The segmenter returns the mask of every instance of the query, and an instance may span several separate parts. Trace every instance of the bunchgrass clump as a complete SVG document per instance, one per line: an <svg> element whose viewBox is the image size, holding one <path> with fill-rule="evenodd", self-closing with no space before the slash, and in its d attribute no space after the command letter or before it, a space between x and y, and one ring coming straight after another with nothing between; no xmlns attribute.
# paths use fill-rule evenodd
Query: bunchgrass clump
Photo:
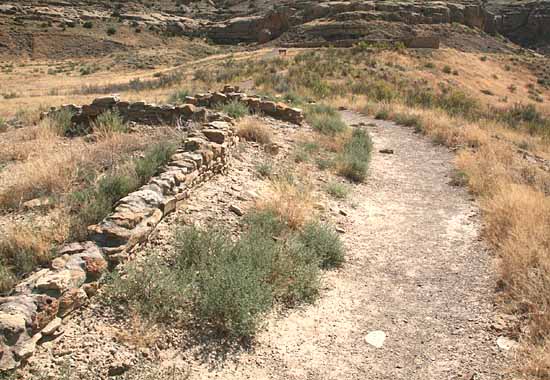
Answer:
<svg viewBox="0 0 550 380"><path fill-rule="evenodd" d="M120 113L116 110L112 110L101 113L93 123L93 131L97 133L102 136L107 136L114 133L123 133L128 131L128 125L124 121Z"/></svg>
<svg viewBox="0 0 550 380"><path fill-rule="evenodd" d="M71 231L72 238L77 239L86 239L87 227L100 221L110 213L114 204L120 199L138 188L138 180L129 169L127 172L110 173L101 178L94 187L90 187L80 191L76 191L72 193L70 201L73 212Z"/></svg>
<svg viewBox="0 0 550 380"><path fill-rule="evenodd" d="M327 193L333 197L333 198L340 199L346 199L349 193L349 190L347 186L339 182L331 182L327 185L326 189Z"/></svg>
<svg viewBox="0 0 550 380"><path fill-rule="evenodd" d="M187 89L181 89L174 92L169 96L168 101L169 103L174 104L181 104L185 103L187 97L191 95Z"/></svg>
<svg viewBox="0 0 550 380"><path fill-rule="evenodd" d="M255 169L258 174L261 178L270 178L273 174L274 170L273 165L270 161L264 161L257 164L256 163Z"/></svg>
<svg viewBox="0 0 550 380"><path fill-rule="evenodd" d="M333 160L327 158L319 157L316 160L316 164L318 169L321 170L326 170L332 167L334 164Z"/></svg>
<svg viewBox="0 0 550 380"><path fill-rule="evenodd" d="M231 101L224 104L220 104L216 106L216 109L227 114L229 116L235 119L240 119L250 114L250 110L249 110L248 106L238 101Z"/></svg>
<svg viewBox="0 0 550 380"><path fill-rule="evenodd" d="M127 305L135 312L155 322L178 320L188 301L189 281L177 278L176 274L156 256L152 256L143 263L130 263L125 269L123 273L114 272L106 279L107 285L104 300L110 305Z"/></svg>
<svg viewBox="0 0 550 380"><path fill-rule="evenodd" d="M175 153L176 147L173 143L160 143L155 145L141 158L135 161L135 171L140 185L145 184L149 179L155 175L159 168L166 164L170 160L171 156Z"/></svg>
<svg viewBox="0 0 550 380"><path fill-rule="evenodd" d="M323 134L329 135L333 135L344 132L346 130L347 126L342 120L337 110L329 106L318 104L307 106L306 113L306 119L313 129Z"/></svg>
<svg viewBox="0 0 550 380"><path fill-rule="evenodd" d="M0 240L0 293L8 291L16 283L18 279L31 272L37 267L45 265L49 263L52 257L54 247L65 239L68 226L63 219L53 215L52 227L44 226L40 225L32 226L28 224L15 224L7 228Z"/></svg>
<svg viewBox="0 0 550 380"><path fill-rule="evenodd" d="M337 165L338 173L343 176L354 182L362 182L365 180L372 149L372 142L366 131L361 129L355 129L352 134L351 138L346 142L341 153L337 156Z"/></svg>
<svg viewBox="0 0 550 380"><path fill-rule="evenodd" d="M94 186L89 186L82 190L76 191L71 194L70 204L73 211L71 234L73 238L78 239L86 238L86 227L99 222L110 213L114 204L123 197L136 190L154 176L160 167L168 162L175 150L175 145L164 142L155 145L146 152L143 157L136 159L127 166L106 174L97 181Z"/></svg>
<svg viewBox="0 0 550 380"><path fill-rule="evenodd" d="M4 118L0 117L0 133L7 131L8 127L6 120Z"/></svg>
<svg viewBox="0 0 550 380"><path fill-rule="evenodd" d="M259 119L255 117L243 117L237 127L237 132L238 136L248 141L256 142L262 144L269 144L272 140L272 133L271 129L267 126Z"/></svg>
<svg viewBox="0 0 550 380"><path fill-rule="evenodd" d="M73 125L72 121L73 113L68 109L64 108L57 111L46 118L41 126L48 128L52 128L57 135L62 136L67 136L71 134L71 130Z"/></svg>
<svg viewBox="0 0 550 380"><path fill-rule="evenodd" d="M319 260L320 266L325 269L339 267L344 263L344 247L338 235L333 229L326 225L316 222L312 222L305 225L305 226L299 235L300 242L309 250L316 255Z"/></svg>

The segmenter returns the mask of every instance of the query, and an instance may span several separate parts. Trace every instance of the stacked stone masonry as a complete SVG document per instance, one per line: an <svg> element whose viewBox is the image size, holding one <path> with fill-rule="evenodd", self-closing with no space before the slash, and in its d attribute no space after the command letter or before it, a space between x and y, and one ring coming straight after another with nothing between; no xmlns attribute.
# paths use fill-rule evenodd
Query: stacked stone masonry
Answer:
<svg viewBox="0 0 550 380"><path fill-rule="evenodd" d="M142 102L130 103L122 100L116 95L96 99L89 105L78 106L71 104L52 109L48 114L54 114L63 110L68 110L73 114L72 121L79 133L83 130L88 133L92 124L100 114L110 110L116 110L126 122L133 122L152 125L173 125L188 121L203 122L221 120L228 120L224 116L206 109L233 101L240 102L247 106L251 112L267 115L283 121L300 125L303 121L303 115L302 110L290 107L282 103L274 102L240 92L238 87L226 86L223 91L196 95L187 97L185 105L159 105Z"/></svg>
<svg viewBox="0 0 550 380"><path fill-rule="evenodd" d="M143 187L118 201L112 213L98 224L89 227L89 241L70 243L60 248L50 267L38 270L16 286L9 296L0 298L0 370L8 370L16 368L33 354L37 345L41 340L58 334L63 318L86 303L98 290L100 277L107 271L128 258L132 248L146 239L163 217L175 209L178 202L187 198L192 188L219 173L224 173L228 167L232 148L239 139L234 133L234 121L226 116L190 105L179 107L150 105L143 103L128 103L120 101L117 97L95 99L90 106L70 106L75 112L76 120L88 122L100 113L117 106L129 120L156 123L175 121L174 117L184 115L186 120L202 120L191 129L179 148L165 167ZM205 94L189 100L199 105L204 105L237 99L247 103L252 108L260 110L284 120L302 121L301 112L275 103L262 101L236 92L234 88L227 88L225 93Z"/></svg>

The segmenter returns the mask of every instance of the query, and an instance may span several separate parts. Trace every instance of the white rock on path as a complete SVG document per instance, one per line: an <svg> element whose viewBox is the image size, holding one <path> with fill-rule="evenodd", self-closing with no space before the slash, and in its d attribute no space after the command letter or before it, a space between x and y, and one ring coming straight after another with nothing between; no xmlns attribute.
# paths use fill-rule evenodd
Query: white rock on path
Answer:
<svg viewBox="0 0 550 380"><path fill-rule="evenodd" d="M509 338L504 336L501 336L497 338L497 344L500 349L507 351L516 347L517 347L518 343L518 342Z"/></svg>
<svg viewBox="0 0 550 380"><path fill-rule="evenodd" d="M386 338L386 336L385 332L377 330L378 331L372 331L368 333L365 339L367 343L377 348L381 348L383 345Z"/></svg>

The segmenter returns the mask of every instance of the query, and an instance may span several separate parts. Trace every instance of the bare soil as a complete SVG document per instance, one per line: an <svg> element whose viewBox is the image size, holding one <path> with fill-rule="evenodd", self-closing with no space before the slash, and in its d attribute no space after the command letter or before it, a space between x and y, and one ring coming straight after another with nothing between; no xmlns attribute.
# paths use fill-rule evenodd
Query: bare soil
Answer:
<svg viewBox="0 0 550 380"><path fill-rule="evenodd" d="M187 333L176 328L160 332L156 343L136 348L117 337L120 332L142 336L142 344L148 334L155 334L155 327L147 326L138 331L130 329L130 321L121 319L96 304L67 318L63 335L41 346L25 371L53 375L66 365L76 372L88 371L88 379L107 378L107 369L114 363L124 362L143 376L160 367L176 366L188 370L192 379L504 379L510 352L501 351L496 342L499 335L500 318L493 304L495 282L491 255L480 238L480 217L478 208L465 189L451 185L453 154L446 148L434 145L411 129L345 112L344 117L349 124L367 128L372 135L375 149L367 183L355 186L348 200L336 202L319 195L319 201L326 204L329 219L346 231L342 236L347 248L347 262L341 270L325 273L321 298L314 304L289 311L274 311L250 349L222 350L203 341L198 344ZM171 231L177 222L200 223L222 221L235 229L238 217L227 212L228 206L234 202L243 207L250 203L249 192L263 185L254 174L253 167L264 156L259 147L241 152L228 176L219 177L206 185L173 215L162 222L156 236L149 245L150 249L169 250ZM297 131L282 128L277 134L283 157L289 154ZM380 349L366 342L367 333L382 330L387 336ZM325 184L333 175L311 172L312 181ZM380 154L379 149L394 149L394 154Z"/></svg>

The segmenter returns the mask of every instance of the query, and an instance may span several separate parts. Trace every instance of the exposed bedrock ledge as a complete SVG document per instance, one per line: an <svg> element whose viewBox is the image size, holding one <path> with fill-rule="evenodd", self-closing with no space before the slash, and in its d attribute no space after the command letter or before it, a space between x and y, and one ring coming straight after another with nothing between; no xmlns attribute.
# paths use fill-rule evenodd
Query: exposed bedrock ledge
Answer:
<svg viewBox="0 0 550 380"><path fill-rule="evenodd" d="M196 115L201 115L202 121L194 124L169 162L144 186L118 201L110 215L97 224L89 227L89 241L69 243L59 249L49 268L37 270L17 285L8 296L0 298L0 371L12 370L33 355L37 344L45 338L56 335L64 317L84 305L98 290L99 280L105 272L128 259L133 248L145 241L163 217L174 210L178 202L184 200L197 185L228 169L232 149L238 140L234 132L234 120L223 114L202 109L190 104L181 107L149 105L145 103L128 103L120 101L116 96L97 99L87 106L63 106L50 112L56 112L65 107L71 107L78 119L88 123L99 115L98 110L104 112L122 103L129 106L118 108L127 119L156 124L161 122L157 116L162 115L171 121L173 115L183 115L196 121ZM300 122L303 118L300 110L290 108L285 105L248 97L227 85L224 92L205 94L188 100L207 105L232 100L242 101L250 107L285 121ZM193 110L183 114L182 109Z"/></svg>

